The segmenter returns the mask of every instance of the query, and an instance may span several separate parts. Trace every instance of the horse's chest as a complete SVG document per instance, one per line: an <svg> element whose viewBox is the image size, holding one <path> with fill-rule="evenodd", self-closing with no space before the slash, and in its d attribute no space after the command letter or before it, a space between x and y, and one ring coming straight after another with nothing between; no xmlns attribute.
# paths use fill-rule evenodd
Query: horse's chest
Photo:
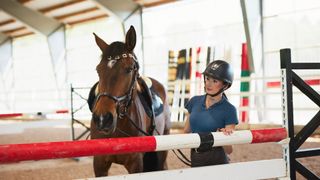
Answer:
<svg viewBox="0 0 320 180"><path fill-rule="evenodd" d="M106 159L106 161L111 161L111 162L124 165L129 163L142 161L143 159L143 154L141 153L132 153L129 155L126 154L122 155L118 155L108 156Z"/></svg>

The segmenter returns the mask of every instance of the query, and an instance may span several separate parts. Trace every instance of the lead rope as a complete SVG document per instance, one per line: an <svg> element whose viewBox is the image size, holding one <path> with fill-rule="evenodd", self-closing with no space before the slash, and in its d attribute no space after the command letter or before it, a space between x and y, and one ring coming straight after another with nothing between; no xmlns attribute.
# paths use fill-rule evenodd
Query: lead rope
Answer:
<svg viewBox="0 0 320 180"><path fill-rule="evenodd" d="M138 127L128 115L126 112L125 116L129 119L129 121L138 131L147 136L150 136L150 134L149 134L141 129L142 128Z"/></svg>
<svg viewBox="0 0 320 180"><path fill-rule="evenodd" d="M176 149L180 155L180 156L178 155L174 149L170 150L173 152L180 161L186 165L191 167L191 160L188 159L185 155L180 149ZM159 131L155 128L156 133L159 135L160 135Z"/></svg>
<svg viewBox="0 0 320 180"><path fill-rule="evenodd" d="M190 166L191 166L191 162L183 153L180 149L177 149L178 153L183 157L181 157L176 153L174 149L172 150L173 152L179 160L185 164L185 165ZM125 115L129 120L130 123L140 132L147 136L149 136L152 134L149 134L141 129L141 127L140 129L126 113ZM128 136L131 136L118 128L117 129L118 131ZM159 135L160 135L159 131L155 128L156 133Z"/></svg>
<svg viewBox="0 0 320 180"><path fill-rule="evenodd" d="M125 135L128 137L131 137L131 135L127 133L126 132L121 130L122 129L116 128L116 130Z"/></svg>
<svg viewBox="0 0 320 180"><path fill-rule="evenodd" d="M183 153L180 149L177 149L178 153L183 157L178 156L178 155L174 149L172 149L172 151L180 161L184 163L186 165L191 167L191 162Z"/></svg>
<svg viewBox="0 0 320 180"><path fill-rule="evenodd" d="M191 162L180 149L176 149L180 155L180 156L178 155L174 149L170 150L175 154L178 159L186 165L189 166L191 166ZM158 135L160 135L159 131L155 128L155 132L156 131Z"/></svg>
<svg viewBox="0 0 320 180"><path fill-rule="evenodd" d="M180 149L177 149L178 153L182 156L181 157L176 153L174 149L172 151L180 161L184 163L185 165L190 166L191 166L191 162L184 154ZM147 136L149 136L152 134L149 134L144 131L136 125L130 117L126 114L125 114L129 120L129 121L136 129L142 133ZM155 128L156 133L159 135L160 135L159 131Z"/></svg>

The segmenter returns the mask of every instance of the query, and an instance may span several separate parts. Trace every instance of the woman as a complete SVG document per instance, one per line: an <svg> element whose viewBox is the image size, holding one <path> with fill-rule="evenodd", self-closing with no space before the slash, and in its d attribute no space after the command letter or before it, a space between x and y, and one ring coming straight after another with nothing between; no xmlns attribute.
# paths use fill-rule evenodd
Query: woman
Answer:
<svg viewBox="0 0 320 180"><path fill-rule="evenodd" d="M223 132L225 135L229 135L233 132L238 121L237 114L235 106L230 103L223 92L231 86L233 81L233 71L231 67L227 62L221 60L217 60L212 62L208 65L203 73L204 77L205 91L206 95L196 96L192 97L185 106L188 111L186 118L186 123L184 129L184 133L205 133L219 131ZM232 153L232 146L226 146L224 147L214 147L204 152L197 149L191 149L191 166L194 167L229 163L226 153Z"/></svg>

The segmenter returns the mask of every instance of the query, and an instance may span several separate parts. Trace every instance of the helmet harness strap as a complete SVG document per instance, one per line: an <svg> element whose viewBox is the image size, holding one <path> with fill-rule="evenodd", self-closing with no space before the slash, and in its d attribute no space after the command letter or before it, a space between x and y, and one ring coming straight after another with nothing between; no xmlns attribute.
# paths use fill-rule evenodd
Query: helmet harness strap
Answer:
<svg viewBox="0 0 320 180"><path fill-rule="evenodd" d="M206 93L208 95L212 97L214 97L221 93L225 90L225 85L224 87L220 89L217 93L212 94Z"/></svg>
<svg viewBox="0 0 320 180"><path fill-rule="evenodd" d="M213 94L210 94L206 92L206 95L208 95L212 97L214 97L226 90L228 86L228 85L229 84L225 85L217 92ZM205 83L205 77L204 79L204 85Z"/></svg>

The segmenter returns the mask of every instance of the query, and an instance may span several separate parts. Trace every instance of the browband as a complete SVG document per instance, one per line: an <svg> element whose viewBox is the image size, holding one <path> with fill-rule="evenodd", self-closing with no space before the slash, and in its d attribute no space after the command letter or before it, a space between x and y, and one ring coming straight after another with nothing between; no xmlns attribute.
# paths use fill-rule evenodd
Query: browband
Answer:
<svg viewBox="0 0 320 180"><path fill-rule="evenodd" d="M115 57L110 56L106 59L108 59L108 61L115 60L120 60L121 58L125 58L129 57L134 59L136 62L136 58L134 54L130 53L122 53L124 54L113 56Z"/></svg>

